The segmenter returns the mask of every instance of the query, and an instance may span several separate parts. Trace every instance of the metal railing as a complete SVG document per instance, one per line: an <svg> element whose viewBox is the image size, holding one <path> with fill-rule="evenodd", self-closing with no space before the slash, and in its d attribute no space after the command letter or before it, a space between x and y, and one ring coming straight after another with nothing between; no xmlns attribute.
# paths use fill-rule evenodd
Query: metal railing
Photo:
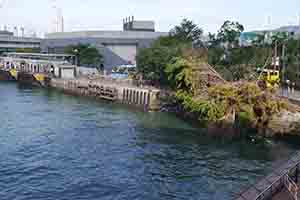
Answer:
<svg viewBox="0 0 300 200"><path fill-rule="evenodd" d="M238 195L237 200L267 200L271 198L284 188L288 181L292 180L295 184L298 182L298 174L300 167L300 156L299 152L296 152L291 158L285 161L281 162L281 165L273 171L273 173L266 177L265 177L258 182L258 184L252 186L242 193ZM260 183L266 183L266 186L259 186ZM289 177L295 177L295 181L291 178ZM287 176L291 179L290 180L286 178Z"/></svg>
<svg viewBox="0 0 300 200"><path fill-rule="evenodd" d="M148 81L138 80L128 79L124 79L114 78L108 75L82 75L78 78L85 79L88 81L102 82L107 84L123 86L131 87L135 87L147 89L159 89L159 87L155 86Z"/></svg>

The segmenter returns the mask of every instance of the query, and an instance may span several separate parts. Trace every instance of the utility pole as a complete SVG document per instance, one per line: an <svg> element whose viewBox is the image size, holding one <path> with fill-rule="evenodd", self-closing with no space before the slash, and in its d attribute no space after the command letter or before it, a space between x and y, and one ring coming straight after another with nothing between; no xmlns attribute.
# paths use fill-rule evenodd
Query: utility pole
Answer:
<svg viewBox="0 0 300 200"><path fill-rule="evenodd" d="M275 44L275 56L274 54L276 60L278 53L277 49L278 51L278 41L276 39Z"/></svg>
<svg viewBox="0 0 300 200"><path fill-rule="evenodd" d="M286 60L285 56L286 50L286 45L287 44L283 43L282 50L282 77L284 84L286 80L286 69L287 71L286 66Z"/></svg>
<svg viewBox="0 0 300 200"><path fill-rule="evenodd" d="M275 41L274 54L272 60L273 70L276 70L277 63L278 51L278 42L276 39Z"/></svg>

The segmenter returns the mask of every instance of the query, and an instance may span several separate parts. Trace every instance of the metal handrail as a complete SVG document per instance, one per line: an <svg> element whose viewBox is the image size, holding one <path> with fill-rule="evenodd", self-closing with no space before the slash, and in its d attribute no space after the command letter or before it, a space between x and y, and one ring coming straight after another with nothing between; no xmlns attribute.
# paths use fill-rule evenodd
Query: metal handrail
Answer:
<svg viewBox="0 0 300 200"><path fill-rule="evenodd" d="M280 181L281 183L283 182L284 184L284 181L285 177L289 175L289 173L299 167L300 163L300 160L295 166L282 175L267 188L262 192L259 194L255 200L258 200L265 196L265 193L271 189L275 185Z"/></svg>
<svg viewBox="0 0 300 200"><path fill-rule="evenodd" d="M271 195L274 194L274 190L278 191L279 187L282 187L284 184L284 179L286 175L288 175L296 170L300 165L300 160L291 167L288 171L283 174L277 174L278 176L278 178L271 183L268 187L258 194L254 200L259 200L266 199L271 192ZM296 152L292 154L289 159L283 161L277 166L279 167L274 167L275 171L281 166L295 156L300 154L297 152ZM257 189L254 184L253 186L248 187L248 189L238 195L237 198L248 199L242 195L250 189L253 188ZM264 179L260 179L260 181L266 180L266 178L262 178ZM277 185L276 186L276 187L273 186Z"/></svg>
<svg viewBox="0 0 300 200"><path fill-rule="evenodd" d="M255 200L258 200L265 196L266 192L267 192L271 189L272 191L273 186L277 184L279 182L283 182L284 177L289 174L290 171L288 171L288 172L284 174L277 179L268 187L257 196ZM290 169L292 170L296 169L294 168ZM298 165L295 167L298 167L299 163Z"/></svg>

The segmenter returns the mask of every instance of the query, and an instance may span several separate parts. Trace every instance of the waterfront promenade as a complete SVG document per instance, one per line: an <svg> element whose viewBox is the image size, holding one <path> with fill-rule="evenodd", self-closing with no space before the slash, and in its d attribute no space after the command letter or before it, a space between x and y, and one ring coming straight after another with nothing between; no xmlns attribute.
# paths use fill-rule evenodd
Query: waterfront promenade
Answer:
<svg viewBox="0 0 300 200"><path fill-rule="evenodd" d="M281 88L280 91L280 95L287 98L292 101L295 101L300 103L300 90L293 89Z"/></svg>

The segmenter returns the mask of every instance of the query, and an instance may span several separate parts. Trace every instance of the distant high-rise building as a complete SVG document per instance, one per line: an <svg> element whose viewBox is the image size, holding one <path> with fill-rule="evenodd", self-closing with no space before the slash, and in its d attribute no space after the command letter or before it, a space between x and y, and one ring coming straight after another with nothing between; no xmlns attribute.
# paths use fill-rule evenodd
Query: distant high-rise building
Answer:
<svg viewBox="0 0 300 200"><path fill-rule="evenodd" d="M25 35L25 31L24 27L22 27L20 28L21 32L21 37L24 37Z"/></svg>
<svg viewBox="0 0 300 200"><path fill-rule="evenodd" d="M62 9L60 8L58 8L57 11L57 32L64 32L64 18L62 13Z"/></svg>
<svg viewBox="0 0 300 200"><path fill-rule="evenodd" d="M62 13L62 9L57 6L57 4L56 0L52 0L52 5L53 3L52 7L55 11L53 12L56 14L54 18L53 25L54 25L53 32L64 32L64 18Z"/></svg>
<svg viewBox="0 0 300 200"><path fill-rule="evenodd" d="M62 14L61 19L61 32L64 32L64 18Z"/></svg>
<svg viewBox="0 0 300 200"><path fill-rule="evenodd" d="M269 14L269 16L267 16L267 26L269 26L269 28L272 24L272 18Z"/></svg>
<svg viewBox="0 0 300 200"><path fill-rule="evenodd" d="M16 25L14 28L14 34L17 38L18 36L18 27Z"/></svg>

